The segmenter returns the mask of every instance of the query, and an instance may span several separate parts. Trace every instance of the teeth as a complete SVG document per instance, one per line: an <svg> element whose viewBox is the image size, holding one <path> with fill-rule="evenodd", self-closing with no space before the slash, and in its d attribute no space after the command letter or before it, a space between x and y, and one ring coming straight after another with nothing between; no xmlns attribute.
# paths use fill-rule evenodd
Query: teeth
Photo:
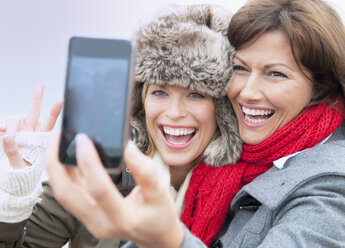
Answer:
<svg viewBox="0 0 345 248"><path fill-rule="evenodd" d="M177 136L192 134L194 131L195 133L195 128L173 128L165 126L163 126L164 133L167 134Z"/></svg>
<svg viewBox="0 0 345 248"><path fill-rule="evenodd" d="M271 110L267 110L255 109L250 109L243 106L242 107L242 111L247 115L251 115L255 116L259 115L263 116L261 115L269 115L273 113L275 111Z"/></svg>
<svg viewBox="0 0 345 248"><path fill-rule="evenodd" d="M251 118L247 115L245 115L245 120L251 123L255 124L259 124L265 121L267 119L253 119Z"/></svg>

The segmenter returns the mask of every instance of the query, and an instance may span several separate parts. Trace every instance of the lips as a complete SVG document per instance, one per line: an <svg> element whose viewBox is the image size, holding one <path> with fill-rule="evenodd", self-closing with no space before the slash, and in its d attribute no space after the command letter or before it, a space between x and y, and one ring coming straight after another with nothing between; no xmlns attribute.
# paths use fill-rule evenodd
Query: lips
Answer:
<svg viewBox="0 0 345 248"><path fill-rule="evenodd" d="M249 126L261 126L265 124L273 115L275 112L274 110L265 108L255 108L241 105L241 108L243 116L242 115L244 123L248 125Z"/></svg>
<svg viewBox="0 0 345 248"><path fill-rule="evenodd" d="M191 127L175 127L164 125L160 125L160 129L164 138L164 141L167 146L172 149L183 149L189 146L198 130L197 128Z"/></svg>

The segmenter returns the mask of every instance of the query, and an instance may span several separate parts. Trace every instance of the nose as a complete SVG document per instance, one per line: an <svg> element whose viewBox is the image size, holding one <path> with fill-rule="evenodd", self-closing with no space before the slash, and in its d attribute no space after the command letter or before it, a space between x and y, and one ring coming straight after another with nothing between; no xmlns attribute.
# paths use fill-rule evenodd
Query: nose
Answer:
<svg viewBox="0 0 345 248"><path fill-rule="evenodd" d="M186 117L188 114L184 101L181 98L177 97L173 97L169 103L170 107L169 105L167 112L166 113L167 117L171 119L171 120L175 120Z"/></svg>
<svg viewBox="0 0 345 248"><path fill-rule="evenodd" d="M252 72L247 78L243 78L243 80L244 80L242 89L240 93L242 99L249 101L253 101L260 100L262 97L262 93L261 88L263 81L259 74L257 73Z"/></svg>

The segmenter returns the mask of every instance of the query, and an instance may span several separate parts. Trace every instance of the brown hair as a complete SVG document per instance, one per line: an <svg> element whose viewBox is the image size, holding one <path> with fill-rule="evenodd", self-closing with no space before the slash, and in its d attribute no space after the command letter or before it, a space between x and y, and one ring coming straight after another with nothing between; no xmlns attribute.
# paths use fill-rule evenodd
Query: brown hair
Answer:
<svg viewBox="0 0 345 248"><path fill-rule="evenodd" d="M240 49L245 46L255 41L259 36L268 31L279 30L283 32L289 40L293 55L298 65L304 67L310 71L312 76L311 80L314 84L315 95L313 101L323 101L341 94L344 100L345 90L345 31L344 24L335 10L322 0L249 0L239 11L234 14L229 25L228 34L229 41L236 49Z"/></svg>

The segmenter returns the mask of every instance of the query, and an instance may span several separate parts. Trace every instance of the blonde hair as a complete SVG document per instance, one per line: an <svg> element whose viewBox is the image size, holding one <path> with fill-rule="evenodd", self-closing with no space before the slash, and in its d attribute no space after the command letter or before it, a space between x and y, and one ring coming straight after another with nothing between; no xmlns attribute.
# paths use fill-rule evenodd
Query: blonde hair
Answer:
<svg viewBox="0 0 345 248"><path fill-rule="evenodd" d="M149 142L148 146L145 152L145 155L152 158L156 151L157 150L152 139L150 134L146 135L148 136ZM149 86L149 84L145 82L143 85L141 97L142 103L144 105L148 90ZM147 127L146 122L145 120L145 128L147 132ZM146 112L145 115L146 117Z"/></svg>

